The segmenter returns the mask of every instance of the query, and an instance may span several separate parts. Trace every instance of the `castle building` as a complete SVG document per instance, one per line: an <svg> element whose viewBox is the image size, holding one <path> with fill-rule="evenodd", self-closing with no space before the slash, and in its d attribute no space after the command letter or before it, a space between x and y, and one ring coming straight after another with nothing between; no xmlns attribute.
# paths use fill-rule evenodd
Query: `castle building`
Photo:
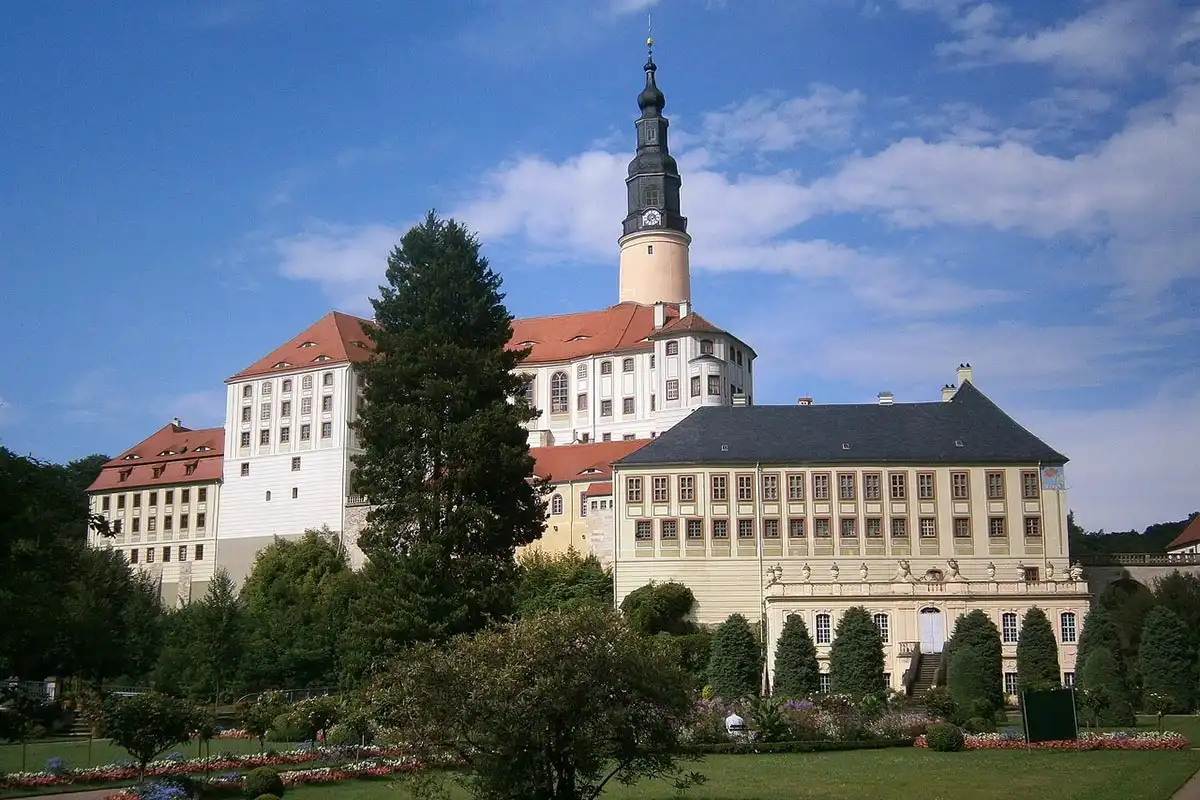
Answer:
<svg viewBox="0 0 1200 800"><path fill-rule="evenodd" d="M183 427L178 418L103 465L98 478L87 488L91 512L108 520L112 536L107 538L89 529L88 545L118 549L131 565L159 580L164 603L173 604L204 595L214 572L220 515L224 431L220 428L193 430Z"/></svg>
<svg viewBox="0 0 1200 800"><path fill-rule="evenodd" d="M774 643L788 615L800 614L813 634L826 682L829 652L842 611L861 604L873 614L885 644L887 676L892 688L912 690L924 664L935 664L958 616L982 607L1002 632L1006 691L1016 692L1015 655L1021 617L1035 604L1046 612L1055 628L1065 682L1073 681L1076 645L1090 598L1080 570L1069 563L1063 467L1067 459L1016 423L974 385L970 366L961 365L957 388L946 386L941 402L896 404L885 392L877 404L772 406L703 408L613 466L615 547L612 557L617 601L650 581L679 581L694 591L697 621L714 625L736 612L765 625L769 670L773 670Z"/></svg>

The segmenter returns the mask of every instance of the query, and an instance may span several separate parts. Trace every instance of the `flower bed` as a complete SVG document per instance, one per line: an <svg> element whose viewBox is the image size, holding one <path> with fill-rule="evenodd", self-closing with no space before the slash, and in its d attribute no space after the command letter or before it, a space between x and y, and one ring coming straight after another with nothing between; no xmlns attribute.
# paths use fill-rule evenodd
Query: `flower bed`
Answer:
<svg viewBox="0 0 1200 800"><path fill-rule="evenodd" d="M262 753L242 755L224 754L204 758L186 759L177 754L148 764L145 773L146 777L162 777L250 769L262 766L279 766L298 765L320 760L342 760L364 756L382 758L403 756L404 751L398 748L368 747L320 747L292 750L276 753ZM0 788L33 788L115 782L135 779L139 776L136 762L125 761L107 765L74 769L63 767L59 759L52 759L47 769L39 772L19 772L0 775Z"/></svg>
<svg viewBox="0 0 1200 800"><path fill-rule="evenodd" d="M1022 736L1013 729L1000 733L964 734L964 749L1022 749L1065 750L1185 750L1192 747L1186 737L1176 732L1114 732L1104 733L1082 732L1077 740L1059 740L1026 744ZM918 736L914 742L915 747L928 747L924 736Z"/></svg>

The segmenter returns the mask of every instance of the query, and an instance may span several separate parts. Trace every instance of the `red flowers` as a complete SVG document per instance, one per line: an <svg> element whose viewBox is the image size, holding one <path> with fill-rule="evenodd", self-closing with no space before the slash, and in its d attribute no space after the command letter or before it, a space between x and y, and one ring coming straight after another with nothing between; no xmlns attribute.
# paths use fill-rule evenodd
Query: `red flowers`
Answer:
<svg viewBox="0 0 1200 800"><path fill-rule="evenodd" d="M1026 749L1069 750L1186 750L1191 746L1186 737L1176 732L1123 732L1098 733L1082 732L1077 740L1059 740L1026 744L1023 738L1012 729L1004 733L978 734L964 734L964 749ZM914 742L914 747L928 747L924 736L918 736Z"/></svg>

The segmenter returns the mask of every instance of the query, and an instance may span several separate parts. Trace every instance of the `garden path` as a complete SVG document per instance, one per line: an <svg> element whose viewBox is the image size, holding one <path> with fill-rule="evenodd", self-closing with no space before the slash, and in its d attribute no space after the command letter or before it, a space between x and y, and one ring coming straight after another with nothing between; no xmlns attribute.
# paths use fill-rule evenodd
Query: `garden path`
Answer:
<svg viewBox="0 0 1200 800"><path fill-rule="evenodd" d="M1200 771L1198 771L1172 796L1172 800L1200 800Z"/></svg>

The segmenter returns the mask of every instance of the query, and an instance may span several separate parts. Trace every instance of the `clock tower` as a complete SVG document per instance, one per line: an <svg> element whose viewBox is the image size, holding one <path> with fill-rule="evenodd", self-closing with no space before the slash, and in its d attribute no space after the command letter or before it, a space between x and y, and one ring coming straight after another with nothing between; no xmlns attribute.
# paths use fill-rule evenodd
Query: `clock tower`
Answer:
<svg viewBox="0 0 1200 800"><path fill-rule="evenodd" d="M676 161L668 151L668 119L662 115L666 100L655 81L656 66L651 50L644 68L646 84L638 99L641 115L636 122L637 153L629 165L627 180L627 212L620 240L619 301L649 305L659 302L676 303L690 301L689 236L687 232L687 220L680 212L680 194L681 180ZM652 48L653 40L647 39L648 49Z"/></svg>

